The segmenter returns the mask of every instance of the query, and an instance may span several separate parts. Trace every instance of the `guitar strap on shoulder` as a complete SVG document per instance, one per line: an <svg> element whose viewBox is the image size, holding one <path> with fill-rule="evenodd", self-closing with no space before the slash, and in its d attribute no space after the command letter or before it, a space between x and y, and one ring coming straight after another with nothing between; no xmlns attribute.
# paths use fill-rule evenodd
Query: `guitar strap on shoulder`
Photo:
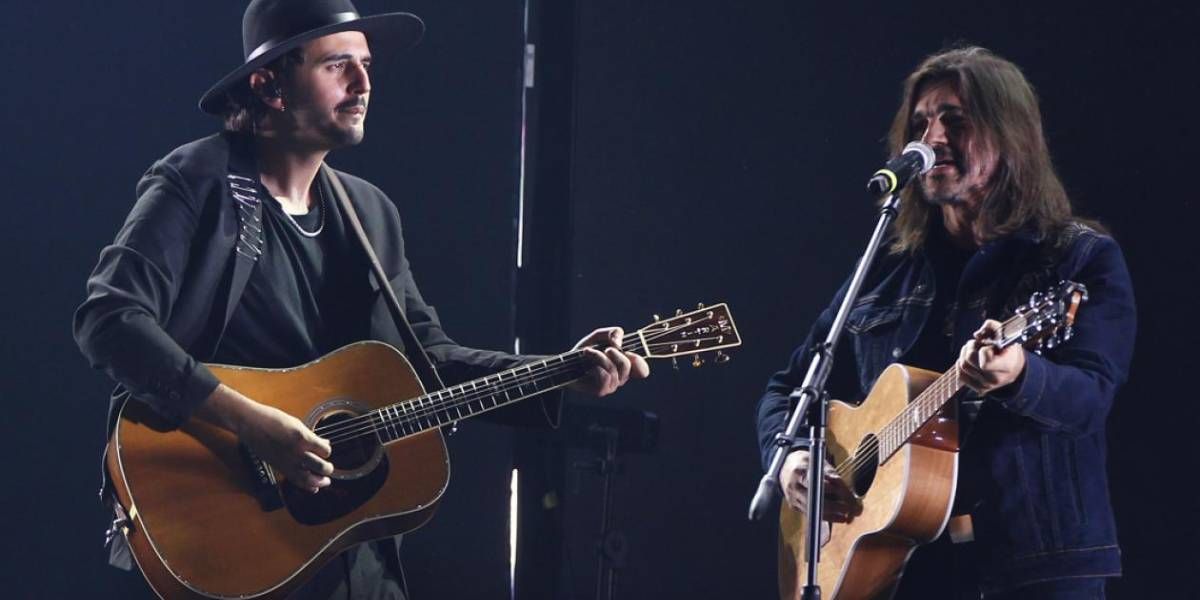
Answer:
<svg viewBox="0 0 1200 600"><path fill-rule="evenodd" d="M331 186L342 210L353 229L370 262L373 273L387 300L388 307L406 348L406 353L412 361L419 374L427 392L443 389L445 386L424 349L416 337L406 317L402 306L381 265L366 233L342 183L334 171L327 165L322 163L321 169Z"/></svg>

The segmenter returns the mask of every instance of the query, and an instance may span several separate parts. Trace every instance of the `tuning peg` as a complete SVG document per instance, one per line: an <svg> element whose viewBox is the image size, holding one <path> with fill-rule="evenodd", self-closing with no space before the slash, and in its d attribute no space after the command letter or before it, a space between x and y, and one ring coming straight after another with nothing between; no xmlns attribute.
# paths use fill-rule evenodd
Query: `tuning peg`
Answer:
<svg viewBox="0 0 1200 600"><path fill-rule="evenodd" d="M697 304L697 309L701 309L705 308L705 304L702 302Z"/></svg>
<svg viewBox="0 0 1200 600"><path fill-rule="evenodd" d="M692 368L697 368L703 365L704 363L703 359L698 355L695 355L691 364Z"/></svg>
<svg viewBox="0 0 1200 600"><path fill-rule="evenodd" d="M715 356L715 362L718 364L723 364L728 362L732 358L721 350L717 350Z"/></svg>
<svg viewBox="0 0 1200 600"><path fill-rule="evenodd" d="M682 309L677 309L675 315L676 316L681 316L683 313Z"/></svg>
<svg viewBox="0 0 1200 600"><path fill-rule="evenodd" d="M662 321L662 319L660 315L656 313L652 314L652 322L656 323Z"/></svg>
<svg viewBox="0 0 1200 600"><path fill-rule="evenodd" d="M679 370L679 366L678 364L677 357L672 357L671 360L672 368L677 371Z"/></svg>

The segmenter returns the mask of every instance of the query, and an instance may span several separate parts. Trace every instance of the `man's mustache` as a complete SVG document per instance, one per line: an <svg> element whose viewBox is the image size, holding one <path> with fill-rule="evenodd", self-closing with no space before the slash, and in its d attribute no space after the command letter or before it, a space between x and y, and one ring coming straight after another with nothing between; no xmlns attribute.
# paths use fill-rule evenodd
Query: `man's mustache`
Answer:
<svg viewBox="0 0 1200 600"><path fill-rule="evenodd" d="M360 108L367 109L367 99L360 97L355 99L349 100L338 105L337 104L336 110L341 110L362 107Z"/></svg>

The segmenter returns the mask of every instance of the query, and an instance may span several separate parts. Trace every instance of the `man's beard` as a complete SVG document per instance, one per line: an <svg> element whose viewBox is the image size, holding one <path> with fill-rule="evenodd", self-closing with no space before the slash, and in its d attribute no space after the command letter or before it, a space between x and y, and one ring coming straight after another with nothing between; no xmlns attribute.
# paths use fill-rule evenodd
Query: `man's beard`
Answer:
<svg viewBox="0 0 1200 600"><path fill-rule="evenodd" d="M961 196L955 193L943 192L931 193L923 181L919 182L918 189L923 200L928 203L935 206L945 206L963 203Z"/></svg>
<svg viewBox="0 0 1200 600"><path fill-rule="evenodd" d="M952 190L944 190L944 188L951 186L941 185L929 186L925 184L925 179L917 179L917 188L921 198L930 204L937 206L945 206L964 203L960 194ZM934 190L930 190L931 186Z"/></svg>
<svg viewBox="0 0 1200 600"><path fill-rule="evenodd" d="M336 127L331 127L324 133L334 147L340 147L353 146L361 143L365 135L365 126L344 128Z"/></svg>

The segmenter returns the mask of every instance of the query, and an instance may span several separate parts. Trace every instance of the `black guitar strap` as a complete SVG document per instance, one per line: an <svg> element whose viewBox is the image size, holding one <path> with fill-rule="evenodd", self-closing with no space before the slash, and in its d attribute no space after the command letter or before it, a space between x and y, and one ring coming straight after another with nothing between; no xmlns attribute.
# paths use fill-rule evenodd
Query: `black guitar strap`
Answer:
<svg viewBox="0 0 1200 600"><path fill-rule="evenodd" d="M424 385L426 392L442 390L445 386L423 347L415 335L404 313L403 307L390 284L387 276L380 263L367 235L342 183L334 171L322 162L321 170L331 185L340 207L353 229L370 262L374 276L387 300L389 309L405 346L405 354L410 358Z"/></svg>

